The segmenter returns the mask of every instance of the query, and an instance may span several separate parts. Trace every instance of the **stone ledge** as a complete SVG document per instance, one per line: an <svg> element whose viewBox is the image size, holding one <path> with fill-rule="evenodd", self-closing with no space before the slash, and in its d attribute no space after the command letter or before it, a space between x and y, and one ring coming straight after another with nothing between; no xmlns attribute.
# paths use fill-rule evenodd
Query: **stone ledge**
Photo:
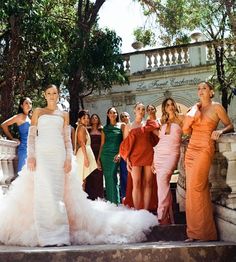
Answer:
<svg viewBox="0 0 236 262"><path fill-rule="evenodd" d="M117 245L88 245L63 247L33 248L6 246L0 246L0 262L20 261L23 262L47 262L51 261L70 262L103 262L119 262L132 261L136 262L153 261L167 261L171 262L186 261L213 261L217 262L226 261L236 261L236 243L228 242L196 242L192 243L176 242L159 242Z"/></svg>

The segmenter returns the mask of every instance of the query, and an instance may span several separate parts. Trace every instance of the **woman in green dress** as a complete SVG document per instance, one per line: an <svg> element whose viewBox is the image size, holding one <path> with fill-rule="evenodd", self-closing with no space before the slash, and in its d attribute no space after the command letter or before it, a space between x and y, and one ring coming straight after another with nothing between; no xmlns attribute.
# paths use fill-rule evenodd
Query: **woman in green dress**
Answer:
<svg viewBox="0 0 236 262"><path fill-rule="evenodd" d="M120 203L119 189L118 185L117 172L120 158L119 153L119 146L122 141L123 137L123 131L125 124L119 122L119 115L117 109L114 107L110 107L107 112L107 121L101 133L101 143L98 160L98 168L102 169L105 180L105 196L107 200L111 202L116 204Z"/></svg>

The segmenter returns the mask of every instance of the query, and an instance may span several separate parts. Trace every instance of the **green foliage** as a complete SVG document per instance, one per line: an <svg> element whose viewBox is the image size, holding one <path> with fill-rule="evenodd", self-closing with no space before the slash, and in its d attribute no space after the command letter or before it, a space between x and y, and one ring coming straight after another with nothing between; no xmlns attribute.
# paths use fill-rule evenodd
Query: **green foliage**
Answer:
<svg viewBox="0 0 236 262"><path fill-rule="evenodd" d="M81 97L94 90L99 89L110 88L113 82L117 81L123 83L127 81L123 67L123 63L120 52L121 39L113 32L108 30L101 31L97 28L96 19L94 21L86 20L91 17L95 1L63 0L8 0L0 2L0 86L9 86L9 102L13 94L16 102L20 96L25 95L30 96L33 100L35 106L42 106L44 102L42 95L42 90L45 85L53 83L64 88L63 94L69 94L73 87L73 91ZM1 103L0 110L7 110L6 114L12 115L12 109L3 108ZM79 83L74 77L80 74ZM97 0L96 2L101 5L105 1ZM6 92L7 89L0 88L0 92ZM72 94L71 101L76 98Z"/></svg>
<svg viewBox="0 0 236 262"><path fill-rule="evenodd" d="M134 35L137 41L139 41L143 43L144 47L148 45L153 46L156 44L155 35L151 30L152 29L147 29L145 30L144 28L140 27L134 30Z"/></svg>

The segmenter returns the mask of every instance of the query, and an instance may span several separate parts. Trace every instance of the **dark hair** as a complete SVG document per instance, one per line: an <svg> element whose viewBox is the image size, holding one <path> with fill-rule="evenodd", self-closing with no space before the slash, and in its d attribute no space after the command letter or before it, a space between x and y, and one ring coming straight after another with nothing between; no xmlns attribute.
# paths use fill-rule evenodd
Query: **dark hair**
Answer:
<svg viewBox="0 0 236 262"><path fill-rule="evenodd" d="M162 103L162 114L161 121L163 124L167 122L169 118L169 114L167 113L165 109L166 105L169 100L173 102L171 103L173 103L175 108L175 112L179 113L179 111L176 103L174 99L170 97L168 98L166 98Z"/></svg>
<svg viewBox="0 0 236 262"><path fill-rule="evenodd" d="M94 115L95 116L98 118L98 128L102 127L101 126L101 120L99 116L95 113L93 113L90 117L90 122Z"/></svg>
<svg viewBox="0 0 236 262"><path fill-rule="evenodd" d="M211 82L206 81L202 81L198 83L198 85L203 84L208 86L211 91L213 91L212 96L211 94L210 98L213 98L215 93L214 92L214 88L213 84L209 83Z"/></svg>
<svg viewBox="0 0 236 262"><path fill-rule="evenodd" d="M45 93L47 89L54 87L58 90L58 94L60 90L59 91L59 87L53 84L51 84L47 85L44 89L44 91Z"/></svg>
<svg viewBox="0 0 236 262"><path fill-rule="evenodd" d="M117 122L119 122L119 114L116 108L114 107L110 107L107 111L106 125L109 125L110 124L110 120L108 116L109 113L111 109L115 109L117 114L116 121Z"/></svg>
<svg viewBox="0 0 236 262"><path fill-rule="evenodd" d="M22 106L25 100L29 99L30 101L32 100L28 97L21 97L19 102L18 111L17 113L20 114L20 113L24 113Z"/></svg>
<svg viewBox="0 0 236 262"><path fill-rule="evenodd" d="M88 110L80 110L78 114L78 119L81 119L83 116L88 115L86 116L90 117Z"/></svg>

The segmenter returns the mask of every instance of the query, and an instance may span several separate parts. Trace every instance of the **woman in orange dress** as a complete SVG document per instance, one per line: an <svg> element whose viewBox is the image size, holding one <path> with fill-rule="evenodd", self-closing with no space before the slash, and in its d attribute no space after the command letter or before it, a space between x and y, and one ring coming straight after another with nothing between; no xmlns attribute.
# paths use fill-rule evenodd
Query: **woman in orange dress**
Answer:
<svg viewBox="0 0 236 262"><path fill-rule="evenodd" d="M200 102L194 105L187 114L184 120L183 129L184 134L191 134L191 136L186 153L185 158L186 182L186 208L187 230L188 239L185 241L190 242L197 240L207 241L212 240L217 240L217 234L213 214L208 182L208 175L214 155L215 147L215 141L219 138L221 134L229 132L233 130L233 126L222 105L211 100L214 95L213 86L207 82L201 82L198 86L198 97L200 98ZM219 120L223 123L224 129L216 130Z"/></svg>
<svg viewBox="0 0 236 262"><path fill-rule="evenodd" d="M152 172L151 167L153 159L153 146L151 138L152 135L155 136L151 131L157 127L157 123L154 121L150 122L148 126L147 126L145 121L143 121L145 114L145 107L142 103L138 102L134 108L135 119L132 123L125 126L124 133L124 139L120 147L120 153L123 158L127 161L127 167L129 172L127 184L127 190L125 199L123 203L131 207L134 206L135 209L139 209L143 208L149 210L155 210L157 203L156 196L154 192L155 199L154 200L155 207L153 209L150 204L153 201L152 197L153 193L153 185L155 185L155 177ZM152 128L152 124L154 125Z"/></svg>

